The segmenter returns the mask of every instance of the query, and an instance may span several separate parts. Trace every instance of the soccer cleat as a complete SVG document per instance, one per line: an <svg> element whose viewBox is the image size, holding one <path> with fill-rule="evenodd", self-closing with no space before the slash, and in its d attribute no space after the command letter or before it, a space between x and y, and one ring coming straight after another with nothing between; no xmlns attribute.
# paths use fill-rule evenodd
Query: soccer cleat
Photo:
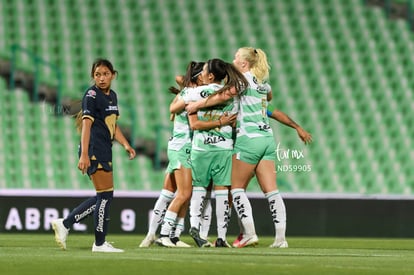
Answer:
<svg viewBox="0 0 414 275"><path fill-rule="evenodd" d="M142 241L139 246L141 248L145 248L149 247L155 242L156 238L154 234L147 234L147 236Z"/></svg>
<svg viewBox="0 0 414 275"><path fill-rule="evenodd" d="M218 238L215 242L215 247L224 247L231 248L231 246L227 241L222 239L223 238Z"/></svg>
<svg viewBox="0 0 414 275"><path fill-rule="evenodd" d="M198 228L192 227L191 227L189 231L190 236L193 238L196 243L198 247L205 247L205 246L208 242L208 241L200 237Z"/></svg>
<svg viewBox="0 0 414 275"><path fill-rule="evenodd" d="M250 246L254 246L258 244L258 238L256 234L248 236L246 235L243 236L243 237L239 242L237 246L234 247L240 248Z"/></svg>
<svg viewBox="0 0 414 275"><path fill-rule="evenodd" d="M204 243L202 247L214 247L214 244L210 242L207 240L206 241L205 245ZM201 239L206 240L204 238Z"/></svg>
<svg viewBox="0 0 414 275"><path fill-rule="evenodd" d="M66 228L63 224L63 219L56 219L51 222L52 227L55 233L55 240L58 245L64 250L66 250L66 240L69 233L69 229Z"/></svg>
<svg viewBox="0 0 414 275"><path fill-rule="evenodd" d="M243 238L243 233L240 233L236 239L234 240L232 245L234 246L232 247L238 247L240 240L244 239Z"/></svg>
<svg viewBox="0 0 414 275"><path fill-rule="evenodd" d="M171 240L168 236L162 236L156 240L155 243L159 245L159 246L168 247L176 247L176 246Z"/></svg>
<svg viewBox="0 0 414 275"><path fill-rule="evenodd" d="M273 248L288 248L288 244L286 240L282 241L276 241L268 247Z"/></svg>
<svg viewBox="0 0 414 275"><path fill-rule="evenodd" d="M110 243L106 242L105 241L102 245L98 246L97 247L95 243L94 242L92 248L92 252L96 252L113 253L119 253L124 252L124 250L116 248L113 247Z"/></svg>
<svg viewBox="0 0 414 275"><path fill-rule="evenodd" d="M172 237L174 238L170 238L171 242L175 244L175 247L186 248L188 248L192 246L182 241L177 237Z"/></svg>

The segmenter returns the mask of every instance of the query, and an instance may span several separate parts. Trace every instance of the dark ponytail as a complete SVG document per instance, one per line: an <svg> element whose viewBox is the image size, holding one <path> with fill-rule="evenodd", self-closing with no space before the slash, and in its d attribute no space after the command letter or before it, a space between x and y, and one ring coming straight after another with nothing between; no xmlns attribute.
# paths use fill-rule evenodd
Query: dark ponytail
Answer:
<svg viewBox="0 0 414 275"><path fill-rule="evenodd" d="M244 76L233 64L225 62L220 59L210 59L207 63L207 68L208 72L213 74L215 78L215 81L219 82L224 81L224 87L219 90L219 92L225 91L232 87L236 88L237 91L240 92L246 89L249 84L247 80Z"/></svg>
<svg viewBox="0 0 414 275"><path fill-rule="evenodd" d="M186 74L183 76L182 83L179 83L179 89L175 87L171 86L168 90L172 93L174 94L178 94L184 87L188 87L194 85L198 85L197 80L203 69L205 62L201 62L191 61L188 65L186 70Z"/></svg>

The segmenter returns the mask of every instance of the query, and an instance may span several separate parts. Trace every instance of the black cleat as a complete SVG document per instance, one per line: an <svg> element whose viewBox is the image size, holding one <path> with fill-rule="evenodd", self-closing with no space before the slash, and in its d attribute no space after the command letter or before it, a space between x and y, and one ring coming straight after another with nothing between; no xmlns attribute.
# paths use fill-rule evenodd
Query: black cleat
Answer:
<svg viewBox="0 0 414 275"><path fill-rule="evenodd" d="M201 238L199 234L199 230L197 228L193 227L191 227L189 231L190 236L193 238L196 243L198 247L204 247L208 242L208 241Z"/></svg>
<svg viewBox="0 0 414 275"><path fill-rule="evenodd" d="M171 242L175 244L175 246L177 242L181 240L177 237L172 237L174 238L170 238Z"/></svg>
<svg viewBox="0 0 414 275"><path fill-rule="evenodd" d="M224 247L231 248L231 246L228 242L227 244L227 241L220 238L218 238L215 242L215 247Z"/></svg>

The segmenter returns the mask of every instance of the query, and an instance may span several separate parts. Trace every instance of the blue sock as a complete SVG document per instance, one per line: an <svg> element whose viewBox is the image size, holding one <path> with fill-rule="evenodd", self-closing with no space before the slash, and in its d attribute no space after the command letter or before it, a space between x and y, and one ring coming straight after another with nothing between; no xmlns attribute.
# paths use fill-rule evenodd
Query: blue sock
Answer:
<svg viewBox="0 0 414 275"><path fill-rule="evenodd" d="M74 209L70 212L70 213L63 221L64 226L69 229L75 223L77 223L81 221L93 213L95 209L96 205L96 196L94 196L84 201Z"/></svg>
<svg viewBox="0 0 414 275"><path fill-rule="evenodd" d="M99 193L97 193L96 206L94 213L95 229L95 245L98 246L102 245L105 241L105 238L107 231L109 220L109 210L111 202L113 198L113 191Z"/></svg>

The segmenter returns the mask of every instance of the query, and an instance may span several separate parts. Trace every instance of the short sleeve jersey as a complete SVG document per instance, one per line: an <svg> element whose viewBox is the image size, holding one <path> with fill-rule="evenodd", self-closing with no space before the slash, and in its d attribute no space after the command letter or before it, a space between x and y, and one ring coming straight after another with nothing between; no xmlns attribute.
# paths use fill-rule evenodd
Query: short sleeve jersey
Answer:
<svg viewBox="0 0 414 275"><path fill-rule="evenodd" d="M103 93L100 89L95 86L91 86L86 92L82 101L82 113L83 111L82 119L91 119L93 122L91 129L91 133L88 153L90 158L105 162L112 161L112 145L114 138L116 125L116 121L119 115L119 112L117 102L117 95L112 89L108 95Z"/></svg>
<svg viewBox="0 0 414 275"><path fill-rule="evenodd" d="M171 150L177 151L187 145L191 145L191 133L188 120L187 112L184 109L182 112L175 115L172 136L168 143L168 149ZM188 93L192 93L193 88L185 88L180 92L179 97L180 98L186 97Z"/></svg>
<svg viewBox="0 0 414 275"><path fill-rule="evenodd" d="M233 138L233 128L228 125L208 130L195 130L193 134L192 145L192 150L207 151L232 150L234 141ZM233 104L233 100L231 99L224 105L218 105L213 107L201 109L197 113L198 120L203 121L213 121L218 120L226 111L230 114L237 113L237 105ZM193 101L197 101L207 97L223 87L222 85L216 84L210 84L194 88L195 90L187 95L184 101L188 102Z"/></svg>
<svg viewBox="0 0 414 275"><path fill-rule="evenodd" d="M249 82L249 87L240 93L239 97L240 103L240 110L238 115L237 138L242 137L253 138L257 137L274 136L270 126L269 119L267 115L267 105L268 107L267 94L271 91L271 87L268 83L258 84L256 79L250 71L243 74Z"/></svg>
<svg viewBox="0 0 414 275"><path fill-rule="evenodd" d="M268 103L268 107L267 110L271 113L272 113L277 109L272 105L274 104Z"/></svg>

